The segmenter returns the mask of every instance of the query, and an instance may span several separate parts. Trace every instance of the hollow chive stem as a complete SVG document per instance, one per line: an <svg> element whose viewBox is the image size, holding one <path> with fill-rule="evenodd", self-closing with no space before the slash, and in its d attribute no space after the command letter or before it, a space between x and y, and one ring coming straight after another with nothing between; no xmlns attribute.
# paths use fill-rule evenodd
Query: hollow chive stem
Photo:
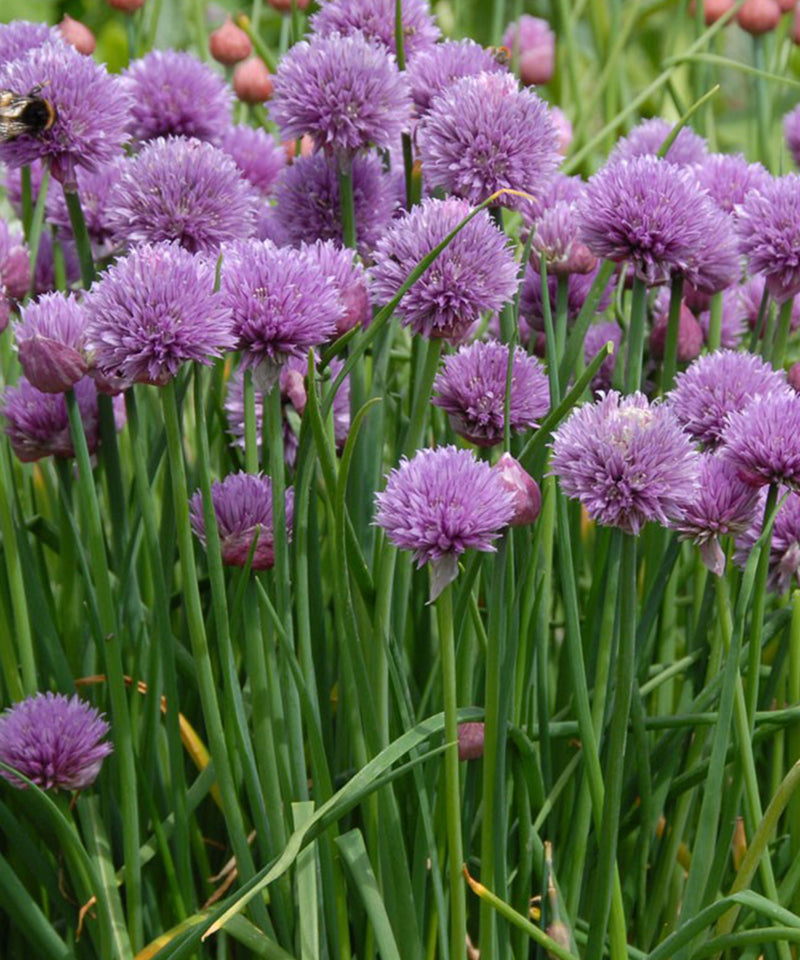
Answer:
<svg viewBox="0 0 800 960"><path fill-rule="evenodd" d="M684 280L682 274L676 274L673 278L671 283L667 330L664 352L661 381L661 391L662 395L669 391L673 384L677 367L678 343L679 338L680 318Z"/></svg>

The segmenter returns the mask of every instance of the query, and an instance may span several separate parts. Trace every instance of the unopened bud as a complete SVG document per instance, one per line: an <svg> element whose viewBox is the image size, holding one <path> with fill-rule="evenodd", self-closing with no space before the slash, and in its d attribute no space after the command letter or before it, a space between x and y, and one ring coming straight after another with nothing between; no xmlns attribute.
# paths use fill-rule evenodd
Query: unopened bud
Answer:
<svg viewBox="0 0 800 960"><path fill-rule="evenodd" d="M340 292L340 298L345 308L345 314L336 322L337 335L341 336L356 326L368 324L371 316L370 301L365 282L355 282Z"/></svg>
<svg viewBox="0 0 800 960"><path fill-rule="evenodd" d="M717 21L735 5L735 0L700 0L703 9L704 21L708 27ZM691 5L691 13L694 14L696 7L694 0Z"/></svg>
<svg viewBox="0 0 800 960"><path fill-rule="evenodd" d="M96 38L90 29L82 23L66 14L58 26L59 32L63 40L74 47L81 54L89 56L93 53L96 47Z"/></svg>
<svg viewBox="0 0 800 960"><path fill-rule="evenodd" d="M781 10L775 0L747 0L740 9L736 18L740 28L753 35L759 35L772 31L778 24L781 17Z"/></svg>
<svg viewBox="0 0 800 960"><path fill-rule="evenodd" d="M786 13L794 11L797 5L797 0L776 0L777 3L782 13Z"/></svg>
<svg viewBox="0 0 800 960"><path fill-rule="evenodd" d="M287 13L291 12L292 6L292 0L268 0L269 5L274 9L283 13ZM305 10L308 6L311 0L296 0L296 5L299 10Z"/></svg>
<svg viewBox="0 0 800 960"><path fill-rule="evenodd" d="M281 369L280 378L280 386L281 394L289 400L299 415L303 414L307 401L307 397L304 374L299 370L285 366Z"/></svg>
<svg viewBox="0 0 800 960"><path fill-rule="evenodd" d="M213 58L220 63L229 66L236 64L248 58L252 52L252 44L247 34L232 22L230 16L224 24L212 33L209 38L209 49Z"/></svg>
<svg viewBox="0 0 800 960"><path fill-rule="evenodd" d="M541 509L541 493L537 483L515 458L505 452L491 468L498 474L503 487L512 495L514 504L514 514L510 526L518 526L529 525L537 519Z"/></svg>
<svg viewBox="0 0 800 960"><path fill-rule="evenodd" d="M106 0L109 6L119 11L127 13L132 13L142 7L145 1L146 0Z"/></svg>
<svg viewBox="0 0 800 960"><path fill-rule="evenodd" d="M484 748L484 722L465 722L458 725L458 754L460 762L477 759L483 756Z"/></svg>
<svg viewBox="0 0 800 960"><path fill-rule="evenodd" d="M259 104L264 102L272 96L273 88L273 82L267 67L261 59L254 56L240 63L235 67L233 77L233 85L236 95L240 101L252 104Z"/></svg>
<svg viewBox="0 0 800 960"><path fill-rule="evenodd" d="M21 299L28 293L30 286L30 261L28 249L20 243L10 249L5 259L0 264L0 283L5 289L6 294L13 299Z"/></svg>
<svg viewBox="0 0 800 960"><path fill-rule="evenodd" d="M800 392L800 360L790 367L787 376L788 381L790 385L795 391Z"/></svg>
<svg viewBox="0 0 800 960"><path fill-rule="evenodd" d="M704 340L702 329L691 311L682 302L680 311L677 347L677 360L682 363L690 361L698 356L703 346ZM660 359L664 356L668 327L668 315L664 314L655 321L650 339L650 353L653 358Z"/></svg>
<svg viewBox="0 0 800 960"><path fill-rule="evenodd" d="M68 345L44 336L35 335L19 341L18 346L19 361L28 380L35 388L44 393L62 393L69 389L87 373L88 366L82 354Z"/></svg>
<svg viewBox="0 0 800 960"><path fill-rule="evenodd" d="M282 142L282 146L285 152L287 163L291 164L298 157L297 146L297 141L293 139ZM309 135L305 134L301 137L300 144L300 151L299 156L304 157L310 156L314 150L314 141Z"/></svg>
<svg viewBox="0 0 800 960"><path fill-rule="evenodd" d="M563 156L565 156L573 140L573 128L569 119L559 107L553 105L550 109L550 116L556 128L558 136L558 152Z"/></svg>

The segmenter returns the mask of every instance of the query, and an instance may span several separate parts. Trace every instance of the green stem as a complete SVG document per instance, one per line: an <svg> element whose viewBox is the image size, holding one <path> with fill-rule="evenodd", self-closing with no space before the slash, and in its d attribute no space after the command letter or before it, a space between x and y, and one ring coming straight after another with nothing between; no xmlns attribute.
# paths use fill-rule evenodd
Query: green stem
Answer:
<svg viewBox="0 0 800 960"><path fill-rule="evenodd" d="M134 952L142 948L143 941L142 889L139 855L139 821L134 744L124 677L121 638L118 629L115 604L112 592L108 560L99 507L82 419L74 391L68 390L65 397L78 470L78 482L88 528L86 536L103 638L102 647L110 695L114 746L120 773L120 800L122 816L128 929Z"/></svg>
<svg viewBox="0 0 800 960"><path fill-rule="evenodd" d="M601 960L611 904L621 808L621 799L625 768L625 752L628 722L634 677L637 585L636 570L636 537L617 530L616 535L621 538L620 558L620 616L616 671L615 699L607 752L607 766L598 869L599 878L595 895L586 956L587 960Z"/></svg>
<svg viewBox="0 0 800 960"><path fill-rule="evenodd" d="M95 277L95 270L91 245L78 193L72 190L63 190L67 206L80 266L81 277L84 288L88 290L91 286Z"/></svg>
<svg viewBox="0 0 800 960"><path fill-rule="evenodd" d="M800 704L800 589L792 592L792 617L790 630L787 696L790 704ZM788 831L790 840L792 860L797 860L800 849L800 798L792 797L788 813ZM800 757L800 722L789 727L789 757ZM797 912L800 907L800 897L796 893L792 903L793 912Z"/></svg>
<svg viewBox="0 0 800 960"><path fill-rule="evenodd" d="M628 348L625 381L625 393L632 393L640 389L642 372L642 365L646 310L647 290L646 283L640 277L634 276L631 307L628 332Z"/></svg>
<svg viewBox="0 0 800 960"><path fill-rule="evenodd" d="M790 333L794 298L790 297L780 305L778 319L778 326L776 335L772 350L772 355L771 359L773 367L778 370L783 367Z"/></svg>
<svg viewBox="0 0 800 960"><path fill-rule="evenodd" d="M258 472L258 465L259 461L257 427L256 402L261 402L263 407L263 397L259 394L257 399L253 382L251 369L247 367L244 371L243 388L244 422L245 456L245 471L254 474Z"/></svg>
<svg viewBox="0 0 800 960"><path fill-rule="evenodd" d="M719 349L721 344L721 327L723 303L721 291L712 295L710 307L710 315L708 339L708 349L710 353Z"/></svg>
<svg viewBox="0 0 800 960"><path fill-rule="evenodd" d="M342 234L344 246L351 249L357 249L357 238L355 216L353 185L352 160L347 159L339 162L338 173L340 208L342 223Z"/></svg>
<svg viewBox="0 0 800 960"><path fill-rule="evenodd" d="M453 629L452 588L450 583L438 597L435 604L436 608L440 647L444 708L444 734L447 747L444 757L445 773L445 803L447 826L450 887L451 926L450 936L451 960L464 960L466 945L466 901L462 873L463 858L458 747L458 736L455 645Z"/></svg>
<svg viewBox="0 0 800 960"><path fill-rule="evenodd" d="M770 542L769 538L762 548L759 557L751 613L750 638L746 692L747 712L752 730L754 715L757 707L759 683L759 669L761 661L763 624L767 598L767 581L769 572L770 552ZM767 521L774 511L778 496L778 484L771 484L768 491L763 517L762 532L768 530ZM771 537L771 528L768 533Z"/></svg>
<svg viewBox="0 0 800 960"><path fill-rule="evenodd" d="M230 837L240 879L246 883L255 875L255 869L230 765L202 610L187 499L187 485L174 380L159 389L165 424L167 450L172 488L173 506L181 565L186 618L196 667L199 693L222 803L222 809ZM252 902L255 921L266 930L272 928L263 902L259 897Z"/></svg>
<svg viewBox="0 0 800 960"><path fill-rule="evenodd" d="M21 169L21 204L22 208L21 215L23 229L26 241L29 240L33 211L32 187L31 168L29 164L24 164Z"/></svg>
<svg viewBox="0 0 800 960"><path fill-rule="evenodd" d="M770 139L769 134L771 123L771 99L767 90L766 80L763 74L765 70L764 39L763 35L753 35L753 61L755 69L760 72L755 75L755 112L756 118L759 159L767 169L771 169L770 158Z"/></svg>
<svg viewBox="0 0 800 960"><path fill-rule="evenodd" d="M677 274L673 276L671 285L667 332L665 343L661 381L661 395L666 394L672 387L677 367L678 342L684 280L683 275Z"/></svg>

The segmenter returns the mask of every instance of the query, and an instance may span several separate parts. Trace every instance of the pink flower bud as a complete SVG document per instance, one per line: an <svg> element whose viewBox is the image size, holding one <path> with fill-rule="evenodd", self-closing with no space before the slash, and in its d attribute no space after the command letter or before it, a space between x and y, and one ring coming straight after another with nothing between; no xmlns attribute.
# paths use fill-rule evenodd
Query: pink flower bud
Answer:
<svg viewBox="0 0 800 960"><path fill-rule="evenodd" d="M677 358L679 362L687 362L697 357L702 349L704 341L702 329L691 311L682 302L680 311L677 350ZM650 340L650 352L652 357L659 360L664 354L668 325L668 314L666 313L657 319L653 327Z"/></svg>
<svg viewBox="0 0 800 960"><path fill-rule="evenodd" d="M740 28L753 35L761 35L774 29L780 20L781 10L775 0L747 0L740 9L736 18Z"/></svg>
<svg viewBox="0 0 800 960"><path fill-rule="evenodd" d="M30 286L30 260L27 248L21 244L17 244L10 249L6 257L0 264L0 282L11 299L21 299L28 293Z"/></svg>
<svg viewBox="0 0 800 960"><path fill-rule="evenodd" d="M303 414L306 405L307 397L304 374L301 371L284 366L281 370L280 377L280 387L282 395L288 398L299 415Z"/></svg>
<svg viewBox="0 0 800 960"><path fill-rule="evenodd" d="M797 4L797 0L775 0L780 8L782 13L786 13L791 12L795 10Z"/></svg>
<svg viewBox="0 0 800 960"><path fill-rule="evenodd" d="M237 65L234 70L233 81L234 90L238 98L245 103L258 104L265 102L272 96L273 88L273 82L267 67L260 58L253 56Z"/></svg>
<svg viewBox="0 0 800 960"><path fill-rule="evenodd" d="M573 139L573 128L569 119L559 107L555 106L551 106L550 111L550 115L558 134L558 152L563 156L565 156Z"/></svg>
<svg viewBox="0 0 800 960"><path fill-rule="evenodd" d="M9 322L11 307L11 303L0 287L0 334L7 328Z"/></svg>
<svg viewBox="0 0 800 960"><path fill-rule="evenodd" d="M466 761L482 757L484 749L484 722L465 722L458 725L458 753L460 761Z"/></svg>
<svg viewBox="0 0 800 960"><path fill-rule="evenodd" d="M537 518L541 509L541 495L539 487L535 480L527 473L519 462L508 453L504 453L494 465L492 469L497 472L504 487L513 497L515 511L510 526L520 526L532 524Z"/></svg>
<svg viewBox="0 0 800 960"><path fill-rule="evenodd" d="M787 374L787 377L789 384L795 391L800 392L800 360L791 366Z"/></svg>
<svg viewBox="0 0 800 960"><path fill-rule="evenodd" d="M82 23L65 14L63 19L58 27L62 39L71 45L81 54L89 56L93 53L96 47L96 40L91 30Z"/></svg>
<svg viewBox="0 0 800 960"><path fill-rule="evenodd" d="M736 0L701 0L703 8L704 18L705 25L709 26L718 20L734 6ZM695 2L693 1L690 8L693 15L695 11Z"/></svg>
<svg viewBox="0 0 800 960"><path fill-rule="evenodd" d="M246 33L242 30L228 17L224 24L212 33L209 38L209 49L213 58L220 63L228 66L236 64L250 56L252 52L252 44Z"/></svg>
<svg viewBox="0 0 800 960"><path fill-rule="evenodd" d="M368 324L371 318L370 302L368 293L364 282L352 284L340 292L340 298L345 308L345 314L337 323L337 335L341 336L356 326Z"/></svg>
<svg viewBox="0 0 800 960"><path fill-rule="evenodd" d="M268 0L269 5L276 10L283 13L289 13L292 8L292 0ZM297 0L296 6L300 10L305 10L308 6L311 0Z"/></svg>
<svg viewBox="0 0 800 960"><path fill-rule="evenodd" d="M70 388L87 373L88 366L82 354L68 345L41 335L35 335L19 341L18 348L19 361L28 380L35 388L44 393L62 393Z"/></svg>
<svg viewBox="0 0 800 960"><path fill-rule="evenodd" d="M281 142L286 155L287 163L291 164L297 158L297 141L293 139ZM299 156L304 157L310 156L314 151L314 140L308 135L304 134L301 138L300 143L300 152Z"/></svg>
<svg viewBox="0 0 800 960"><path fill-rule="evenodd" d="M132 13L142 7L145 1L146 0L106 0L109 6L119 11L126 13Z"/></svg>

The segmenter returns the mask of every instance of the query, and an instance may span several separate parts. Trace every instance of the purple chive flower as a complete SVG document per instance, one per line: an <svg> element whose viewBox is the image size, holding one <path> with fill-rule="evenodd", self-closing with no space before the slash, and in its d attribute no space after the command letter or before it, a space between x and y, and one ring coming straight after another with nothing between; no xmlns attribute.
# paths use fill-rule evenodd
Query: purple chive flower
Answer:
<svg viewBox="0 0 800 960"><path fill-rule="evenodd" d="M700 189L692 171L650 156L642 156L608 165L590 179L584 199L578 203L583 222L582 239L596 255L616 262L631 261L637 275L650 285L667 282L675 275L682 275L697 288L712 293L725 288L737 279L740 267L730 220L716 208L706 193Z"/></svg>
<svg viewBox="0 0 800 960"><path fill-rule="evenodd" d="M296 246L303 242L313 243L317 240L331 240L342 244L342 230L337 167L319 152L313 156L298 158L284 170L277 183L275 217L278 225L285 233L290 243ZM390 174L384 173L380 159L374 156L354 157L352 169L356 232L359 252L366 256L389 228L398 206L394 183Z"/></svg>
<svg viewBox="0 0 800 960"><path fill-rule="evenodd" d="M579 176L569 176L557 171L553 177L545 184L542 191L535 201L529 202L522 212L530 223L537 222L552 207L561 202L572 204L576 203L585 195L586 184Z"/></svg>
<svg viewBox="0 0 800 960"><path fill-rule="evenodd" d="M544 211L533 228L533 237L531 249L533 263L538 264L540 258L544 259L547 265L548 273L555 275L584 274L592 272L597 264L597 258L580 239L580 220L577 204L560 201Z"/></svg>
<svg viewBox="0 0 800 960"><path fill-rule="evenodd" d="M0 714L0 761L13 767L43 790L85 790L96 780L105 757L112 753L112 744L103 740L111 727L98 711L76 695L72 697L48 692L35 694L13 705ZM15 787L23 789L28 785L8 771L2 770L0 774Z"/></svg>
<svg viewBox="0 0 800 960"><path fill-rule="evenodd" d="M93 287L86 301L89 318L86 334L86 348L102 375L163 386L174 377L185 361L208 362L236 344L229 313L222 296L214 292L215 261L195 256L173 242L139 246L108 270Z"/></svg>
<svg viewBox="0 0 800 960"><path fill-rule="evenodd" d="M747 328L747 320L742 305L739 287L731 287L722 292L722 304L720 330L720 348L736 350ZM708 341L711 317L710 310L705 310L699 314L698 319L705 341ZM800 312L798 312L798 322L800 322Z"/></svg>
<svg viewBox="0 0 800 960"><path fill-rule="evenodd" d="M15 326L15 336L18 346L20 364L28 380L36 389L46 393L60 393L69 389L88 372L88 366L83 354L83 343L87 318L86 311L76 298L59 293L45 295L23 307L21 323Z"/></svg>
<svg viewBox="0 0 800 960"><path fill-rule="evenodd" d="M581 500L591 518L603 525L616 526L636 536L648 521L656 521L665 526L681 517L696 488L700 457L668 406L649 402L640 392L623 398L614 390L597 401L576 409L554 434L551 472L559 477L562 489L567 496Z"/></svg>
<svg viewBox="0 0 800 960"><path fill-rule="evenodd" d="M433 103L430 110L419 124L418 137L424 173L431 184L478 205L503 187L538 196L560 162L557 132L546 104L531 89L519 90L515 79L507 74L485 73L475 77L465 77L448 87ZM507 194L500 197L497 202L505 206L520 207L519 199Z"/></svg>
<svg viewBox="0 0 800 960"><path fill-rule="evenodd" d="M38 159L48 159L54 178L74 188L76 167L81 166L91 170L111 161L118 155L127 138L126 123L131 101L118 77L110 75L104 67L62 42L45 44L32 50L24 58L0 66L0 88L26 92L38 86L42 86L42 95L56 110L56 119L50 128L37 136L22 136L0 143L0 161L11 167L18 167Z"/></svg>
<svg viewBox="0 0 800 960"><path fill-rule="evenodd" d="M496 341L478 341L461 347L457 353L446 358L434 382L434 388L438 395L431 402L447 411L453 431L478 446L489 447L502 442L504 433L506 385L509 355L509 347ZM512 432L520 432L533 428L548 411L550 405L548 377L541 363L517 346L513 356L509 419Z"/></svg>
<svg viewBox="0 0 800 960"><path fill-rule="evenodd" d="M271 196L279 176L286 163L286 155L284 149L265 130L253 128L245 125L230 126L222 135L219 145L234 161L242 174L263 196Z"/></svg>
<svg viewBox="0 0 800 960"><path fill-rule="evenodd" d="M363 266L355 260L353 251L336 245L333 241L317 241L314 245L301 244L301 249L324 275L331 278L344 311L337 323L336 333L339 337L355 326L368 324L371 319L371 306L366 273Z"/></svg>
<svg viewBox="0 0 800 960"><path fill-rule="evenodd" d="M740 154L731 155L714 153L707 155L695 169L697 179L701 187L706 190L713 201L724 213L733 214L737 205L742 204L749 191L761 189L772 180L769 172L759 163L750 163Z"/></svg>
<svg viewBox="0 0 800 960"><path fill-rule="evenodd" d="M100 258L110 255L113 247L113 228L109 218L110 200L129 162L126 157L122 156L94 171L87 171L80 168L77 172L77 185L85 221L95 256ZM48 219L68 235L71 235L71 224L63 190L57 185L51 185L47 198Z"/></svg>
<svg viewBox="0 0 800 960"><path fill-rule="evenodd" d="M800 104L784 116L783 121L784 132L787 145L796 166L800 166Z"/></svg>
<svg viewBox="0 0 800 960"><path fill-rule="evenodd" d="M333 34L349 35L359 32L367 38L383 45L389 53L396 54L395 21L395 0L327 0L311 19L312 28L318 36L327 36ZM409 62L421 53L432 48L440 36L440 32L430 12L427 0L403 0L402 17L405 55Z"/></svg>
<svg viewBox="0 0 800 960"><path fill-rule="evenodd" d="M335 156L340 164L349 162L356 152L370 146L392 147L410 124L411 99L392 55L360 34L344 37L335 34L296 43L281 60L276 73L270 113L285 139L310 134L317 148Z"/></svg>
<svg viewBox="0 0 800 960"><path fill-rule="evenodd" d="M758 356L749 353L721 350L699 358L691 364L687 370L677 375L675 386L667 396L668 404L683 427L696 441L713 450L725 439L728 416L742 410L754 397L775 394L786 394L789 390L782 372L778 372Z"/></svg>
<svg viewBox="0 0 800 960"><path fill-rule="evenodd" d="M464 77L493 72L506 73L506 68L492 52L470 39L445 41L414 57L409 65L406 73L417 115L422 116L429 110L435 98L455 81Z"/></svg>
<svg viewBox="0 0 800 960"><path fill-rule="evenodd" d="M792 492L780 508L776 516L771 537L767 581L769 589L781 594L791 587L794 582L800 585L800 494ZM744 567L755 544L762 532L766 494L763 489L758 498L753 524L737 539L734 561L739 566ZM779 495L786 493L786 489L780 489Z"/></svg>
<svg viewBox="0 0 800 960"><path fill-rule="evenodd" d="M48 43L62 43L61 38L57 29L42 23L38 23L21 20L17 20L6 24L0 24L0 66L23 57L31 50L38 48Z"/></svg>
<svg viewBox="0 0 800 960"><path fill-rule="evenodd" d="M6 432L15 455L21 462L31 462L51 455L62 458L72 458L74 454L67 413L66 402L63 394L42 393L30 384L25 377L21 377L15 387L7 387L0 402L0 411L6 419ZM89 453L95 453L99 440L97 391L93 382L89 377L84 377L73 386L75 392L85 431ZM118 420L118 427L125 420Z"/></svg>
<svg viewBox="0 0 800 960"><path fill-rule="evenodd" d="M310 256L288 248L278 248L269 242L247 241L231 245L225 250L221 286L224 301L233 318L233 332L246 366L253 367L259 389L266 393L277 378L280 367L290 355L303 356L308 350L332 337L345 312L333 281L323 273Z"/></svg>
<svg viewBox="0 0 800 960"><path fill-rule="evenodd" d="M602 322L589 326L584 341L584 359L586 364L590 363L605 344L611 342L614 346L614 350L602 363L592 383L593 392L607 391L611 388L617 355L622 342L623 334L621 329L616 322Z"/></svg>
<svg viewBox="0 0 800 960"><path fill-rule="evenodd" d="M737 210L736 226L740 250L748 259L751 272L763 274L769 294L780 302L796 295L800 290L800 174L788 174L770 182L757 191L750 192Z"/></svg>
<svg viewBox="0 0 800 960"><path fill-rule="evenodd" d="M800 489L800 395L788 388L784 391L776 391L755 396L743 409L730 413L724 430L721 454L736 467L741 478L755 487L781 483L793 489Z"/></svg>
<svg viewBox="0 0 800 960"><path fill-rule="evenodd" d="M442 337L456 342L462 339L483 311L498 311L514 294L517 284L517 266L503 234L494 226L487 211L481 211L461 231L401 299L397 312L404 325L410 326L414 332L430 338ZM377 303L386 303L393 297L419 261L434 249L471 212L468 203L454 198L444 200L425 199L390 228L378 244L374 254L375 265L372 270L373 296Z"/></svg>
<svg viewBox="0 0 800 960"><path fill-rule="evenodd" d="M609 165L647 155L657 155L662 145L673 129L673 124L661 118L651 118L634 127L628 135L617 142L609 158ZM689 127L685 125L680 131L664 157L668 162L680 166L690 166L704 163L707 153L707 142Z"/></svg>
<svg viewBox="0 0 800 960"><path fill-rule="evenodd" d="M278 218L276 207L266 203L258 213L254 239L271 242L280 247L291 245L290 236Z"/></svg>
<svg viewBox="0 0 800 960"><path fill-rule="evenodd" d="M255 191L241 175L233 159L210 143L179 138L159 138L149 143L128 164L110 200L111 206L109 217L117 236L131 243L154 243L165 240L176 240L189 251L216 254L223 242L252 236L255 226Z"/></svg>
<svg viewBox="0 0 800 960"><path fill-rule="evenodd" d="M555 36L547 21L524 13L517 22L509 24L503 37L502 44L517 58L521 80L524 84L539 85L548 83L553 75L555 67Z"/></svg>
<svg viewBox="0 0 800 960"><path fill-rule="evenodd" d="M705 452L701 457L699 479L699 485L676 526L683 539L691 539L700 549L701 556L706 567L718 576L723 574L725 567L725 555L719 543L719 537L729 535L738 536L748 529L754 521L758 498L756 490L739 478L736 468L721 456Z"/></svg>
<svg viewBox="0 0 800 960"><path fill-rule="evenodd" d="M375 495L377 508L374 523L385 530L391 542L399 548L412 551L418 567L430 561L434 566L432 600L457 574L457 557L468 549L493 552L493 542L514 516L514 498L506 489L499 475L485 462L476 460L471 451L447 446L434 449L420 449L411 460L403 458L398 467L390 472L385 490Z"/></svg>
<svg viewBox="0 0 800 960"><path fill-rule="evenodd" d="M217 142L231 123L232 92L221 75L191 54L172 50L154 50L143 57L132 62L123 75L125 88L130 94L134 103L129 115L129 132L135 140L144 141L172 135Z"/></svg>
<svg viewBox="0 0 800 960"><path fill-rule="evenodd" d="M238 472L212 484L211 495L218 526L223 563L230 566L245 566L255 539L258 535L251 569L256 570L270 569L274 564L274 530L271 477ZM206 539L201 490L197 490L190 500L190 519L194 532L205 546ZM293 521L293 491L290 487L286 490L285 509L287 533L290 541Z"/></svg>

